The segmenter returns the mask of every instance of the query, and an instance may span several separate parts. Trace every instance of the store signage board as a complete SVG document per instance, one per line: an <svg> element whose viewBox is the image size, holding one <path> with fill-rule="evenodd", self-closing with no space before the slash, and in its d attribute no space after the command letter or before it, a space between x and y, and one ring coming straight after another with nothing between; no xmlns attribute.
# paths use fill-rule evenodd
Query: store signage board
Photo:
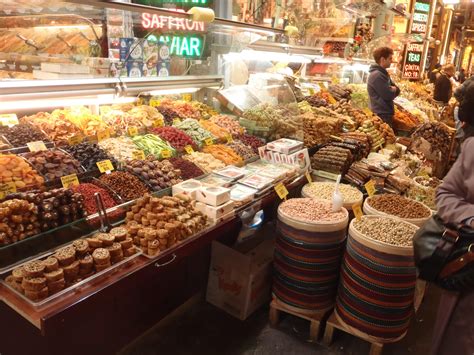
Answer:
<svg viewBox="0 0 474 355"><path fill-rule="evenodd" d="M403 69L402 77L406 79L420 79L423 68L423 62L422 64L424 49L424 42L416 42L407 44ZM412 18L410 26L410 33L415 34L426 35L428 28L428 24L431 7L429 1L421 0L423 1L416 1L413 7Z"/></svg>
<svg viewBox="0 0 474 355"><path fill-rule="evenodd" d="M147 13L143 13L141 17L141 23L143 28L148 29L158 29L164 31L171 31L194 32L206 32L206 26L204 22L198 21L194 21L186 19L169 16L165 16L154 14Z"/></svg>
<svg viewBox="0 0 474 355"><path fill-rule="evenodd" d="M204 36L191 34L187 35L179 35L162 35L158 37L154 36L148 36L148 40L157 42L164 43L169 47L170 53L172 55L189 58L198 58L202 56L204 48Z"/></svg>

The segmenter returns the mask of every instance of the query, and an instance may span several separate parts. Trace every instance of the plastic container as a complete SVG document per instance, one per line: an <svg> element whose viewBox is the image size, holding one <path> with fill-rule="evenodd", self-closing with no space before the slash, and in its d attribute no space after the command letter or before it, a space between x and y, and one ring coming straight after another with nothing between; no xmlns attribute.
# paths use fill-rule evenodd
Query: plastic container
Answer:
<svg viewBox="0 0 474 355"><path fill-rule="evenodd" d="M364 214L369 215L386 216L390 216L398 218L406 222L411 223L419 227L421 227L428 221L432 214L432 210L427 206L417 201L416 202L423 206L429 213L429 214L430 215L425 218L402 218L379 211L369 205L369 204L371 197L368 197L364 202L363 206L363 210Z"/></svg>
<svg viewBox="0 0 474 355"><path fill-rule="evenodd" d="M364 235L355 229L353 220L350 225L346 249L341 269L341 278L336 305L336 316L341 323L350 329L353 334L372 339L376 342L384 343L397 341L405 335L408 328L413 310L413 304L415 295L416 271L412 246L396 246L372 239ZM395 219L402 223L407 223L393 217L385 216L381 218ZM362 216L363 219L376 217L374 216Z"/></svg>
<svg viewBox="0 0 474 355"><path fill-rule="evenodd" d="M274 263L274 271L273 294L283 303L301 313L312 314L323 312L334 306L336 296L340 265L344 249L348 219L348 212L344 208L345 218L339 221L331 223L303 223L283 214L278 208L277 236Z"/></svg>

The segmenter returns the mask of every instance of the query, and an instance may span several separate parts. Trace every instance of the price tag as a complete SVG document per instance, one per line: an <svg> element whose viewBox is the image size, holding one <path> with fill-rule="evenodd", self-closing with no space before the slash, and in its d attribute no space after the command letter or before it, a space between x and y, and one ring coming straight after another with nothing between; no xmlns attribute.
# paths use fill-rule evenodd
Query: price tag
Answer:
<svg viewBox="0 0 474 355"><path fill-rule="evenodd" d="M325 85L323 84L325 83L318 83L319 87L324 91L327 89Z"/></svg>
<svg viewBox="0 0 474 355"><path fill-rule="evenodd" d="M184 151L185 150L187 154L191 154L194 153L194 150L191 145L188 145L184 147Z"/></svg>
<svg viewBox="0 0 474 355"><path fill-rule="evenodd" d="M233 142L233 138L232 135L228 134L226 136L227 143L231 143Z"/></svg>
<svg viewBox="0 0 474 355"><path fill-rule="evenodd" d="M373 180L371 180L364 185L367 192L370 198L372 196L376 193L375 182Z"/></svg>
<svg viewBox="0 0 474 355"><path fill-rule="evenodd" d="M128 127L128 132L129 136L133 136L132 137L137 135L138 133L138 128L135 126L132 126Z"/></svg>
<svg viewBox="0 0 474 355"><path fill-rule="evenodd" d="M212 138L206 138L208 139L204 139L206 140L204 141L207 146L210 146L214 144L214 142Z"/></svg>
<svg viewBox="0 0 474 355"><path fill-rule="evenodd" d="M104 160L96 163L96 164L98 167L100 172L103 173L109 172L114 170L114 167L110 160Z"/></svg>
<svg viewBox="0 0 474 355"><path fill-rule="evenodd" d="M160 127L164 126L164 122L163 118L159 118L155 120L154 120L152 124L153 127Z"/></svg>
<svg viewBox="0 0 474 355"><path fill-rule="evenodd" d="M82 135L77 135L73 136L68 139L68 143L71 145L76 145L82 143L82 142L84 138Z"/></svg>
<svg viewBox="0 0 474 355"><path fill-rule="evenodd" d="M145 158L145 153L141 150L135 150L137 151L133 151L132 154L133 159L140 160L144 160Z"/></svg>
<svg viewBox="0 0 474 355"><path fill-rule="evenodd" d="M310 95L314 95L315 94L315 90L311 87L309 88L308 89Z"/></svg>
<svg viewBox="0 0 474 355"><path fill-rule="evenodd" d="M61 177L61 182L63 187L67 189L68 188L72 186L76 186L79 185L79 181L77 175L75 174L70 174L72 175L68 175Z"/></svg>
<svg viewBox="0 0 474 355"><path fill-rule="evenodd" d="M102 131L97 132L97 141L99 142L106 139L110 138L110 131L107 129Z"/></svg>
<svg viewBox="0 0 474 355"><path fill-rule="evenodd" d="M2 184L0 186L0 199L2 199L6 197L8 195L14 193L16 193L17 189L16 188L16 184L13 182L8 182L10 183Z"/></svg>
<svg viewBox="0 0 474 355"><path fill-rule="evenodd" d="M352 210L357 220L360 221L363 215L362 209L360 204L355 204L352 206Z"/></svg>
<svg viewBox="0 0 474 355"><path fill-rule="evenodd" d="M181 121L179 118L174 118L173 121L173 125L177 125L182 122Z"/></svg>
<svg viewBox="0 0 474 355"><path fill-rule="evenodd" d="M307 180L308 180L309 183L312 183L313 182L312 177L309 171L310 170L306 171L305 175Z"/></svg>
<svg viewBox="0 0 474 355"><path fill-rule="evenodd" d="M274 188L277 194L280 198L281 199L285 199L286 201L286 197L289 193L284 184L282 183L278 183Z"/></svg>
<svg viewBox="0 0 474 355"><path fill-rule="evenodd" d="M160 106L161 102L162 101L155 98L151 98L153 99L150 99L150 103L149 105L153 107L155 107Z"/></svg>
<svg viewBox="0 0 474 355"><path fill-rule="evenodd" d="M188 93L186 94L182 94L182 97L183 101L189 102L192 101L192 94Z"/></svg>
<svg viewBox="0 0 474 355"><path fill-rule="evenodd" d="M27 145L29 149L31 152L42 151L47 150L47 148L43 141L35 141L33 142L28 142Z"/></svg>
<svg viewBox="0 0 474 355"><path fill-rule="evenodd" d="M161 153L162 158L170 158L172 156L172 152L169 150L163 150Z"/></svg>
<svg viewBox="0 0 474 355"><path fill-rule="evenodd" d="M12 126L18 124L19 122L16 114L1 114L0 117L0 126Z"/></svg>

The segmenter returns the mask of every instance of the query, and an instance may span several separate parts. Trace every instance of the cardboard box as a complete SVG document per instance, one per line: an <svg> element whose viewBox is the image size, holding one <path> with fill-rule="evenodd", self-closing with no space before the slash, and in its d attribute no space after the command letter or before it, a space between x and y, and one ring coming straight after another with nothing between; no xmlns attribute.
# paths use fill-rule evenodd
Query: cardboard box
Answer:
<svg viewBox="0 0 474 355"><path fill-rule="evenodd" d="M271 296L272 274L272 263L274 248L274 240L265 240L249 251L240 251L224 245L214 240L212 246L212 254L206 299L210 303L239 319L244 320L262 305L270 301Z"/></svg>

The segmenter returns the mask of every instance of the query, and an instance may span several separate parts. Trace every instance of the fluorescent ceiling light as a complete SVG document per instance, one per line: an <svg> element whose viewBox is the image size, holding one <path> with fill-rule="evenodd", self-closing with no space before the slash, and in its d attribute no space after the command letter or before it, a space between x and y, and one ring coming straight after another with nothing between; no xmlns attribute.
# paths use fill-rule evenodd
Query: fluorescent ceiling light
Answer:
<svg viewBox="0 0 474 355"><path fill-rule="evenodd" d="M170 95L179 94L194 93L198 91L200 89L198 88L180 88L176 89L170 89L154 90L149 92L149 94L154 95Z"/></svg>
<svg viewBox="0 0 474 355"><path fill-rule="evenodd" d="M283 62L306 63L311 63L311 59L307 57L300 55L293 55L284 53L274 52L263 52L251 50L244 50L239 53L232 52L224 55L224 59L227 61L239 60L256 61L272 61Z"/></svg>
<svg viewBox="0 0 474 355"><path fill-rule="evenodd" d="M460 0L442 0L443 4L446 5L455 5L460 3Z"/></svg>

